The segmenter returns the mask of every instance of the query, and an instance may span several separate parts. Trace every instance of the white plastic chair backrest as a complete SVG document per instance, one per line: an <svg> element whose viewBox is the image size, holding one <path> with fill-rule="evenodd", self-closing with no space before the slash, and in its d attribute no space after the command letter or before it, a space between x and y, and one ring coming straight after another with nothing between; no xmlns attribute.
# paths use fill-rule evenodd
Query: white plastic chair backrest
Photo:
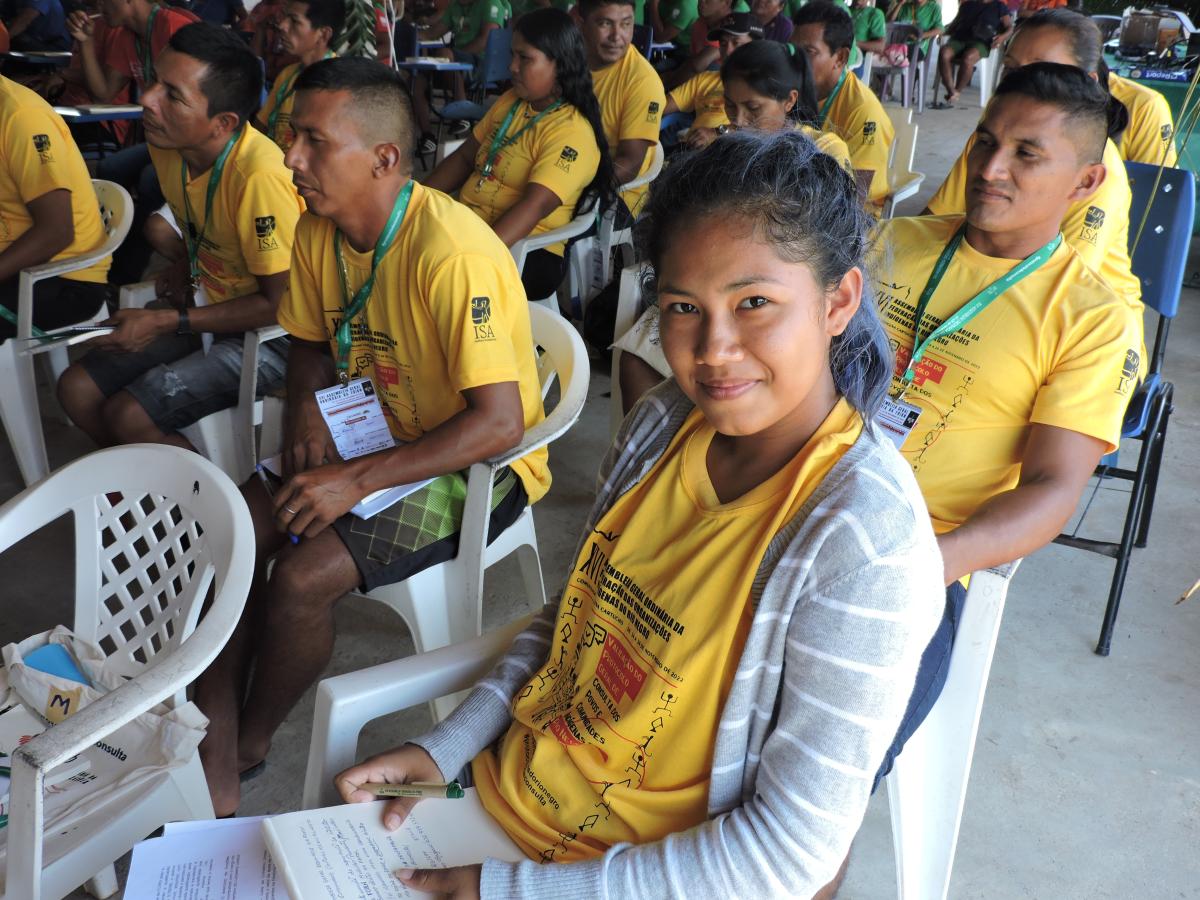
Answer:
<svg viewBox="0 0 1200 900"><path fill-rule="evenodd" d="M132 199L126 189L116 183L100 179L93 179L92 183L99 206L101 220L113 250L117 249L127 236L133 221L134 212Z"/></svg>
<svg viewBox="0 0 1200 900"><path fill-rule="evenodd" d="M900 900L945 900L947 893L986 687L1010 582L1021 560L1006 565L973 573L954 641L945 686L925 720L907 742L887 780Z"/></svg>
<svg viewBox="0 0 1200 900"><path fill-rule="evenodd" d="M656 143L649 149L652 156L651 165L647 170L630 181L620 186L619 191L626 191L649 183L656 179L661 172L665 161L665 153L661 143Z"/></svg>
<svg viewBox="0 0 1200 900"><path fill-rule="evenodd" d="M576 329L562 316L531 303L529 309L533 342L544 351L538 357L539 379L544 397L550 383L557 377L560 384L559 401L543 423L526 433L526 439L521 443L524 448L531 433L549 422L557 437L573 423L581 411L586 397L590 374L586 348ZM526 447L520 455L529 452L534 447Z"/></svg>
<svg viewBox="0 0 1200 900"><path fill-rule="evenodd" d="M536 235L532 235L516 242L511 246L510 251L517 266L518 272L522 272L527 255L534 250L544 248L580 235L587 231L596 220L594 201L564 226ZM542 298L529 298L535 301Z"/></svg>
<svg viewBox="0 0 1200 900"><path fill-rule="evenodd" d="M211 463L196 454L164 445L136 444L99 451L66 466L0 507L0 552L68 511L74 514L75 633L102 646L112 672L129 678L138 675L161 654L174 651L194 629L210 585L221 598L227 579L244 580L239 601L214 604L204 618L213 622L208 630L235 626L248 590L254 557L253 528L246 505L233 482ZM182 700L183 683L176 699Z"/></svg>
<svg viewBox="0 0 1200 900"><path fill-rule="evenodd" d="M641 304L645 274L650 267L645 263L638 263L624 268L621 272L618 298L614 322L614 340L622 337L637 321ZM621 350L614 350L612 354L610 416L610 436L615 436L624 417L622 392L620 386L619 370Z"/></svg>
<svg viewBox="0 0 1200 900"><path fill-rule="evenodd" d="M438 165L459 148L466 140L462 138L457 139L450 139L438 145L435 155L434 165Z"/></svg>

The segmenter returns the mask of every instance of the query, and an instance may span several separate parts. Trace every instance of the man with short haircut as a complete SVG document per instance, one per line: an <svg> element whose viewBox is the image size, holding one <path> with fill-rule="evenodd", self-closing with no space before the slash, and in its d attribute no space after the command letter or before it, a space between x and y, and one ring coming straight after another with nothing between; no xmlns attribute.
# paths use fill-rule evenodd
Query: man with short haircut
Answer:
<svg viewBox="0 0 1200 900"><path fill-rule="evenodd" d="M1006 76L980 122L968 159L966 214L895 219L882 223L874 273L881 316L897 354L891 393L880 421L915 470L944 558L947 599L944 622L925 653L907 715L879 776L937 699L966 591L960 579L976 571L1028 556L1052 540L1068 521L1099 458L1118 446L1124 412L1141 372L1141 313L1091 271L1059 229L1068 206L1085 200L1104 182L1107 97L1094 81L1074 67L1039 62Z"/></svg>
<svg viewBox="0 0 1200 900"><path fill-rule="evenodd" d="M287 0L283 8L279 26L284 51L297 57L298 61L280 72L255 120L255 124L285 152L290 148L292 137L290 123L296 80L303 70L316 62L333 56L332 46L342 27L345 15L345 0Z"/></svg>
<svg viewBox="0 0 1200 900"><path fill-rule="evenodd" d="M247 124L262 91L260 63L237 36L209 23L194 23L177 31L155 63L157 78L142 97L143 123L159 183L182 235L171 255L180 259L159 283L159 303L144 309L119 310L110 321L117 327L112 334L93 341L94 349L64 373L58 387L60 401L72 419L100 445L149 441L191 447L178 430L237 401L244 333L276 322L276 308L286 286L295 223L303 209L277 146ZM260 350L259 387L264 393L281 385L287 345L283 340L264 344ZM201 335L214 336L207 354Z"/></svg>
<svg viewBox="0 0 1200 900"><path fill-rule="evenodd" d="M0 74L0 343L16 334L20 271L31 267L95 250L106 238L97 203L84 161L64 122L41 96ZM33 325L43 329L53 329L85 320L100 310L106 298L105 280L111 259L106 258L86 268L37 282L34 287Z"/></svg>
<svg viewBox="0 0 1200 900"><path fill-rule="evenodd" d="M260 568L276 553L271 577L257 579L244 618L224 652L197 683L196 701L211 721L201 752L217 815L233 813L240 797L239 775L254 771L267 755L274 732L330 659L334 638L333 607L346 592L394 583L455 555L467 487L462 473L472 465L511 450L543 417L527 301L510 252L483 220L455 200L411 180L413 127L410 99L398 75L376 62L357 57L318 62L299 76L292 122L295 138L286 160L310 209L297 226L289 293L279 308L279 321L293 336L287 367L288 410L282 480L273 501L256 479L243 488L255 521ZM364 379L397 446L343 461L313 392ZM495 536L550 487L545 448L523 457L497 474L489 533ZM376 489L428 480L432 483L366 520L348 512ZM287 532L302 538L289 544Z"/></svg>
<svg viewBox="0 0 1200 900"><path fill-rule="evenodd" d="M890 147L895 137L894 129L878 97L847 68L854 40L854 26L850 16L843 8L825 0L814 0L801 8L794 17L795 28L790 41L809 57L818 100L820 127L841 137L847 144L860 190L866 199L868 209L878 216L890 190L887 179L887 167Z"/></svg>
<svg viewBox="0 0 1200 900"><path fill-rule="evenodd" d="M634 0L579 0L578 11L585 48L617 182L624 185L646 171L654 160L650 151L658 141L660 121L666 98L661 81L652 67L631 43L634 24ZM631 216L636 216L647 188L643 186L622 193L621 198Z"/></svg>
<svg viewBox="0 0 1200 900"><path fill-rule="evenodd" d="M665 115L677 112L694 113L695 117L684 140L690 147L699 148L707 145L729 127L729 120L725 110L724 91L719 69L700 72L668 94ZM762 28L751 12L740 12L729 15L708 37L718 42L719 60L722 64L735 49L762 37Z"/></svg>

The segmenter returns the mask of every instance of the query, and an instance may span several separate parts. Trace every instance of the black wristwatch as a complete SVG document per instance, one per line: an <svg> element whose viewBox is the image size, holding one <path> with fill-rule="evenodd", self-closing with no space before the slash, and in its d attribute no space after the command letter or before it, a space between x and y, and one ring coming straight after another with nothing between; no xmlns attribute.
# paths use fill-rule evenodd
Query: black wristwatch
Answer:
<svg viewBox="0 0 1200 900"><path fill-rule="evenodd" d="M179 318L176 333L178 335L189 335L193 333L190 326L188 310L184 308L178 311Z"/></svg>

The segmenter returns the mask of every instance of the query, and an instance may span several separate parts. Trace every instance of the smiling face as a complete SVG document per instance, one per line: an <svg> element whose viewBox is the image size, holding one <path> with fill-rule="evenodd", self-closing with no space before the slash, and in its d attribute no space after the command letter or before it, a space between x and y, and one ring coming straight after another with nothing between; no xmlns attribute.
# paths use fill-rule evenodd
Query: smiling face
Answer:
<svg viewBox="0 0 1200 900"><path fill-rule="evenodd" d="M807 265L786 261L743 219L711 215L679 228L671 237L658 269L661 347L680 386L718 432L729 437L758 436L785 439L794 433L804 439L825 416L836 393L828 359L830 340L842 332L857 309L861 295L861 272L853 268L833 291L824 291Z"/></svg>
<svg viewBox="0 0 1200 900"><path fill-rule="evenodd" d="M1103 167L1081 158L1072 136L1072 124L1060 108L1028 96L1011 94L995 98L988 106L966 160L966 216L971 225L982 230L999 234L1043 228L1060 222L1070 204L1091 195L1103 179ZM1100 172L1099 181L1091 180L1098 168Z"/></svg>
<svg viewBox="0 0 1200 900"><path fill-rule="evenodd" d="M163 149L175 149L201 146L223 128L236 126L237 116L231 112L209 117L209 101L201 89L201 82L207 71L207 65L199 60L168 48L160 54L155 63L157 81L147 87L139 102L144 109L143 122L147 143Z"/></svg>
<svg viewBox="0 0 1200 900"><path fill-rule="evenodd" d="M297 93L291 123L296 138L285 156L285 163L293 173L293 181L310 211L338 222L340 213L361 203L361 197L368 196L374 188L372 173L375 163L373 148L361 138L359 123L347 112L352 106L352 99L346 91L305 90Z"/></svg>
<svg viewBox="0 0 1200 900"><path fill-rule="evenodd" d="M632 5L613 3L595 8L584 17L581 23L581 29L590 68L597 69L616 63L624 56L632 40L634 25L634 9Z"/></svg>
<svg viewBox="0 0 1200 900"><path fill-rule="evenodd" d="M799 26L793 31L791 42L807 55L812 73L814 87L818 98L825 98L831 93L848 59L848 51L844 49L835 52L824 42L824 23L812 23Z"/></svg>
<svg viewBox="0 0 1200 900"><path fill-rule="evenodd" d="M556 96L558 90L556 80L556 65L549 57L530 43L518 32L514 32L512 40L512 57L509 70L515 92L518 97L531 103L544 101Z"/></svg>
<svg viewBox="0 0 1200 900"><path fill-rule="evenodd" d="M756 92L741 78L731 77L723 80L726 118L738 129L751 129L767 133L774 133L792 125L788 115L798 101L798 91L793 90L781 101Z"/></svg>

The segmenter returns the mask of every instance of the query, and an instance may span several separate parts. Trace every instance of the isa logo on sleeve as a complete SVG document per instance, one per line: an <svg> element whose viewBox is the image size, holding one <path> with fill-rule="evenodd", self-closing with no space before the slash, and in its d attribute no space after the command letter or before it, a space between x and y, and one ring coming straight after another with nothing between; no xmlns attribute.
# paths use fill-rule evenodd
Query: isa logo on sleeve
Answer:
<svg viewBox="0 0 1200 900"><path fill-rule="evenodd" d="M494 331L490 323L492 315L490 297L474 297L471 299L470 312L475 341L490 341L495 339Z"/></svg>
<svg viewBox="0 0 1200 900"><path fill-rule="evenodd" d="M275 237L276 221L274 216L255 217L255 229L259 252L277 250L279 246Z"/></svg>
<svg viewBox="0 0 1200 900"><path fill-rule="evenodd" d="M32 141L42 163L49 163L53 161L50 138L47 134L37 134L32 136Z"/></svg>

